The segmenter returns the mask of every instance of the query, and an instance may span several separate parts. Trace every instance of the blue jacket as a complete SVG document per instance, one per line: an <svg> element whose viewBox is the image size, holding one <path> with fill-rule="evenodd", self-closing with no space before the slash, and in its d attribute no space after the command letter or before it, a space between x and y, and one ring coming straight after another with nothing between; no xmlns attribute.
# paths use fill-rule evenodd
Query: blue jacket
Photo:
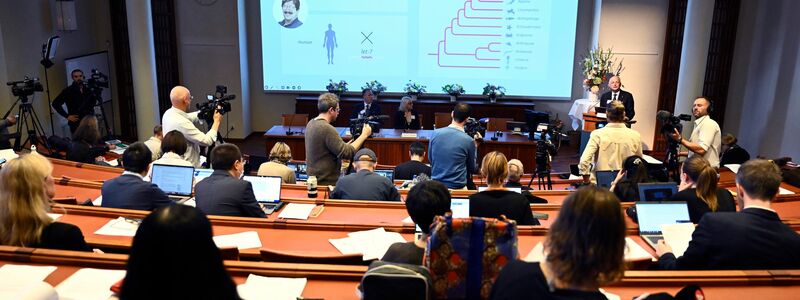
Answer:
<svg viewBox="0 0 800 300"><path fill-rule="evenodd" d="M429 143L428 157L431 164L431 169L432 179L436 180L441 182L451 189L459 189L467 186L467 178L476 172L476 154L477 150L472 138L461 130L451 127L446 127L435 130Z"/></svg>
<svg viewBox="0 0 800 300"><path fill-rule="evenodd" d="M144 210L152 210L159 207L174 204L174 203L157 185L145 181L135 175L125 174L110 180L103 183L102 190L102 207Z"/></svg>
<svg viewBox="0 0 800 300"><path fill-rule="evenodd" d="M210 176L197 183L195 187L195 193L196 207L208 215L240 216L245 217L266 217L265 213L258 204L253 191L252 184L247 181L232 177L227 171L221 170L215 170Z"/></svg>

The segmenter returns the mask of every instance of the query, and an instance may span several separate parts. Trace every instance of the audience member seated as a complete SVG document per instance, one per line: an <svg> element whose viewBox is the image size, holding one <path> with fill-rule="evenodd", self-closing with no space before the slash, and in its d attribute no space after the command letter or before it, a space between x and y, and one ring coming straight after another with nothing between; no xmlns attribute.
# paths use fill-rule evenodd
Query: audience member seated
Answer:
<svg viewBox="0 0 800 300"><path fill-rule="evenodd" d="M188 141L180 131L174 130L167 133L161 141L161 157L154 161L153 164L155 164L185 166L194 166L193 164L184 158L184 156L188 148Z"/></svg>
<svg viewBox="0 0 800 300"><path fill-rule="evenodd" d="M413 108L414 103L411 97L405 96L401 98L400 104L398 110L395 114L395 129L412 130L417 130L421 129L418 112Z"/></svg>
<svg viewBox="0 0 800 300"><path fill-rule="evenodd" d="M151 152L152 156L151 157L151 161L154 161L161 157L162 152L161 151L161 145L163 137L163 129L161 125L156 125L153 130L154 135L144 142L145 144Z"/></svg>
<svg viewBox="0 0 800 300"><path fill-rule="evenodd" d="M374 152L366 147L356 152L354 164L357 173L340 177L334 189L331 193L331 199L338 199L373 200L394 201L401 201L399 193L391 180L373 172L377 163L377 158Z"/></svg>
<svg viewBox="0 0 800 300"><path fill-rule="evenodd" d="M704 216L696 227L688 247L683 256L676 258L670 246L662 240L658 243L657 252L660 268L671 270L716 269L800 269L800 235L781 221L777 213L771 207L771 201L777 197L781 180L779 168L767 160L756 159L746 162L740 167L736 176L737 201L743 209L739 212L731 212L708 214Z"/></svg>
<svg viewBox="0 0 800 300"><path fill-rule="evenodd" d="M97 120L95 116L89 115L83 118L75 131L69 148L67 152L67 160L84 163L88 163L93 164L105 161L103 157L110 149L114 149L115 145L107 145L102 143Z"/></svg>
<svg viewBox="0 0 800 300"><path fill-rule="evenodd" d="M619 201L610 191L595 187L584 187L571 194L565 199L558 217L549 230L544 245L545 260L541 262L512 261L505 266L493 286L490 299L607 299L598 288L614 283L624 275L624 257L626 224Z"/></svg>
<svg viewBox="0 0 800 300"><path fill-rule="evenodd" d="M47 214L51 209L51 199L55 194L54 180L51 175L53 167L46 158L36 153L32 153L9 161L3 165L0 171L0 244L4 245L37 248L43 248L80 251L92 251L87 245L80 229L75 225L53 221Z"/></svg>
<svg viewBox="0 0 800 300"><path fill-rule="evenodd" d="M150 169L150 163L151 153L147 146L141 142L136 142L128 147L124 152L122 158L122 163L125 170L121 176L115 178L104 182L102 186L102 207L129 209L150 210L163 206L174 204L174 202L156 185L144 180L144 177Z"/></svg>
<svg viewBox="0 0 800 300"><path fill-rule="evenodd" d="M521 194L507 189L503 187L503 181L508 177L508 162L503 154L497 151L493 151L485 155L482 162L481 170L481 174L486 181L488 188L481 192L473 194L469 198L469 211L471 216L494 218L498 218L503 215L508 218L516 221L518 225L539 225L539 221L533 218L531 209L528 199Z"/></svg>
<svg viewBox="0 0 800 300"><path fill-rule="evenodd" d="M127 265L127 271L121 288L120 299L239 299L235 284L224 266L221 254L212 238L212 227L208 218L197 209L182 205L175 205L158 209L144 218L134 238Z"/></svg>
<svg viewBox="0 0 800 300"><path fill-rule="evenodd" d="M430 234L430 227L433 222L435 216L440 216L450 211L451 196L447 188L442 183L431 180L427 180L419 183L410 189L406 198L405 204L409 215L416 225L420 227L422 233L418 238L411 242L403 243L396 243L390 246L390 247L381 260L389 262L422 265L424 253L427 246L427 241Z"/></svg>
<svg viewBox="0 0 800 300"><path fill-rule="evenodd" d="M783 157L772 160L780 169L782 174L783 181L793 186L800 188L800 168L796 163L792 163L792 157Z"/></svg>
<svg viewBox="0 0 800 300"><path fill-rule="evenodd" d="M736 137L730 133L726 133L726 134L722 136L721 141L720 168L721 167L727 164L741 164L749 160L750 160L750 155L744 148L740 147L737 143L738 141Z"/></svg>
<svg viewBox="0 0 800 300"><path fill-rule="evenodd" d="M640 200L638 188L640 183L646 183L653 182L649 175L646 164L643 158L639 156L630 156L624 161L623 166L612 183L610 189L622 202L635 202Z"/></svg>
<svg viewBox="0 0 800 300"><path fill-rule="evenodd" d="M681 182L678 188L679 192L672 196L671 200L676 201L684 201L688 204L690 218L693 223L698 223L706 213L713 212L736 212L736 207L732 194L726 189L717 187L718 179L717 172L709 163L709 162L700 156L692 156L683 162L681 169Z"/></svg>
<svg viewBox="0 0 800 300"><path fill-rule="evenodd" d="M523 190L530 190L530 187L526 186L523 186L521 182L521 178L524 174L524 168L523 163L517 159L513 159L508 161L508 176L506 182L505 187L511 187L520 188Z"/></svg>
<svg viewBox="0 0 800 300"><path fill-rule="evenodd" d="M244 171L244 162L239 148L232 144L223 144L215 147L211 154L211 165L214 170L211 175L196 184L195 189L196 207L208 215L217 215L251 217L267 217L257 202L250 182L240 179Z"/></svg>
<svg viewBox="0 0 800 300"><path fill-rule="evenodd" d="M409 161L402 163L396 166L394 172L394 179L399 180L411 180L420 174L426 174L429 178L431 175L431 167L423 163L424 158L426 153L425 149L425 145L419 142L413 142L410 146L410 152L409 150L410 159Z"/></svg>
<svg viewBox="0 0 800 300"><path fill-rule="evenodd" d="M294 170L288 167L287 164L292 158L291 150L289 146L282 142L277 142L272 148L269 154L269 162L263 163L260 165L257 173L260 176L278 176L282 178L282 182L288 184L295 184L296 180Z"/></svg>

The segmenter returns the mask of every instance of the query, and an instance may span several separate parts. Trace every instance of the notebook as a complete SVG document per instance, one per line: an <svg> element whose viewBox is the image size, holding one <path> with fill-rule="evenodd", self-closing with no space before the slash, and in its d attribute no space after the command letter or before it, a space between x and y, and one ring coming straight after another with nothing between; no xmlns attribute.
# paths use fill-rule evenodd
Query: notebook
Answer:
<svg viewBox="0 0 800 300"><path fill-rule="evenodd" d="M656 250L656 245L659 239L663 239L661 225L675 224L680 223L691 223L686 202L680 201L668 201L664 202L638 202L635 204L638 217L639 233L644 240Z"/></svg>
<svg viewBox="0 0 800 300"><path fill-rule="evenodd" d="M677 184L673 182L667 182L665 183L661 182L659 183L641 183L638 185L639 193L639 197L640 201L668 201L673 195L677 193Z"/></svg>
<svg viewBox="0 0 800 300"><path fill-rule="evenodd" d="M159 164L152 165L151 182L156 185L172 199L178 201L182 201L191 197L194 177L194 167L188 166L165 165Z"/></svg>
<svg viewBox="0 0 800 300"><path fill-rule="evenodd" d="M243 179L250 182L252 186L254 194L259 205L266 214L271 214L281 206L282 202L280 201L281 187L282 179L278 176L244 176Z"/></svg>

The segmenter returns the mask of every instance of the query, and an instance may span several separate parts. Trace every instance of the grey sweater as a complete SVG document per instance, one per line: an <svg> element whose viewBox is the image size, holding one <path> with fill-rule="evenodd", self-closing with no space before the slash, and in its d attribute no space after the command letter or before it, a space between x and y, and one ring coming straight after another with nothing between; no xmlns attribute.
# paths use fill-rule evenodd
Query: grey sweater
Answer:
<svg viewBox="0 0 800 300"><path fill-rule="evenodd" d="M351 160L356 150L352 146L344 142L335 128L323 119L313 119L307 125L305 133L305 141L307 172L309 176L317 176L318 185L335 185L340 175L341 159Z"/></svg>

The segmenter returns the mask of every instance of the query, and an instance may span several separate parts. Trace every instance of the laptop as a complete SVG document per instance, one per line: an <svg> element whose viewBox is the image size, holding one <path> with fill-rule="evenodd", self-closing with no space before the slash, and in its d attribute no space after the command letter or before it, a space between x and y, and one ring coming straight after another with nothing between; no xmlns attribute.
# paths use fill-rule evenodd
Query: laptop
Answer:
<svg viewBox="0 0 800 300"><path fill-rule="evenodd" d="M375 173L382 176L387 178L391 181L395 180L394 179L394 170L381 169L377 169L373 171Z"/></svg>
<svg viewBox="0 0 800 300"><path fill-rule="evenodd" d="M520 187L505 187L507 190L516 192L521 194L522 192L522 188ZM488 187L486 186L482 186L478 187L478 192L482 192L488 189Z"/></svg>
<svg viewBox="0 0 800 300"><path fill-rule="evenodd" d="M294 170L295 174L296 181L307 181L308 177L306 164L301 162L290 162L286 164L290 169Z"/></svg>
<svg viewBox="0 0 800 300"><path fill-rule="evenodd" d="M469 199L465 198L451 198L451 210L453 218L467 218L470 216L469 207Z"/></svg>
<svg viewBox="0 0 800 300"><path fill-rule="evenodd" d="M199 182L208 177L212 174L214 170L212 169L195 169L194 172L194 183L195 185Z"/></svg>
<svg viewBox="0 0 800 300"><path fill-rule="evenodd" d="M188 166L165 165L159 164L152 165L151 182L156 185L172 199L176 201L181 202L188 200L192 196L194 175L194 167Z"/></svg>
<svg viewBox="0 0 800 300"><path fill-rule="evenodd" d="M673 195L677 193L677 184L673 182L661 182L657 183L640 183L638 186L639 193L639 197L640 201L666 201L670 200Z"/></svg>
<svg viewBox="0 0 800 300"><path fill-rule="evenodd" d="M661 230L661 225L681 223L691 223L686 202L680 201L666 201L664 202L636 202L635 206L637 211L639 229L639 233L643 240L655 249L658 241L663 238Z"/></svg>
<svg viewBox="0 0 800 300"><path fill-rule="evenodd" d="M282 202L280 200L281 186L282 181L280 176L244 176L243 180L249 181L252 185L254 194L259 205L267 215L271 214L282 206Z"/></svg>
<svg viewBox="0 0 800 300"><path fill-rule="evenodd" d="M605 188L606 189L610 189L611 185L618 174L620 172L617 170L613 170L609 171L596 171L595 174L597 185L599 187Z"/></svg>

